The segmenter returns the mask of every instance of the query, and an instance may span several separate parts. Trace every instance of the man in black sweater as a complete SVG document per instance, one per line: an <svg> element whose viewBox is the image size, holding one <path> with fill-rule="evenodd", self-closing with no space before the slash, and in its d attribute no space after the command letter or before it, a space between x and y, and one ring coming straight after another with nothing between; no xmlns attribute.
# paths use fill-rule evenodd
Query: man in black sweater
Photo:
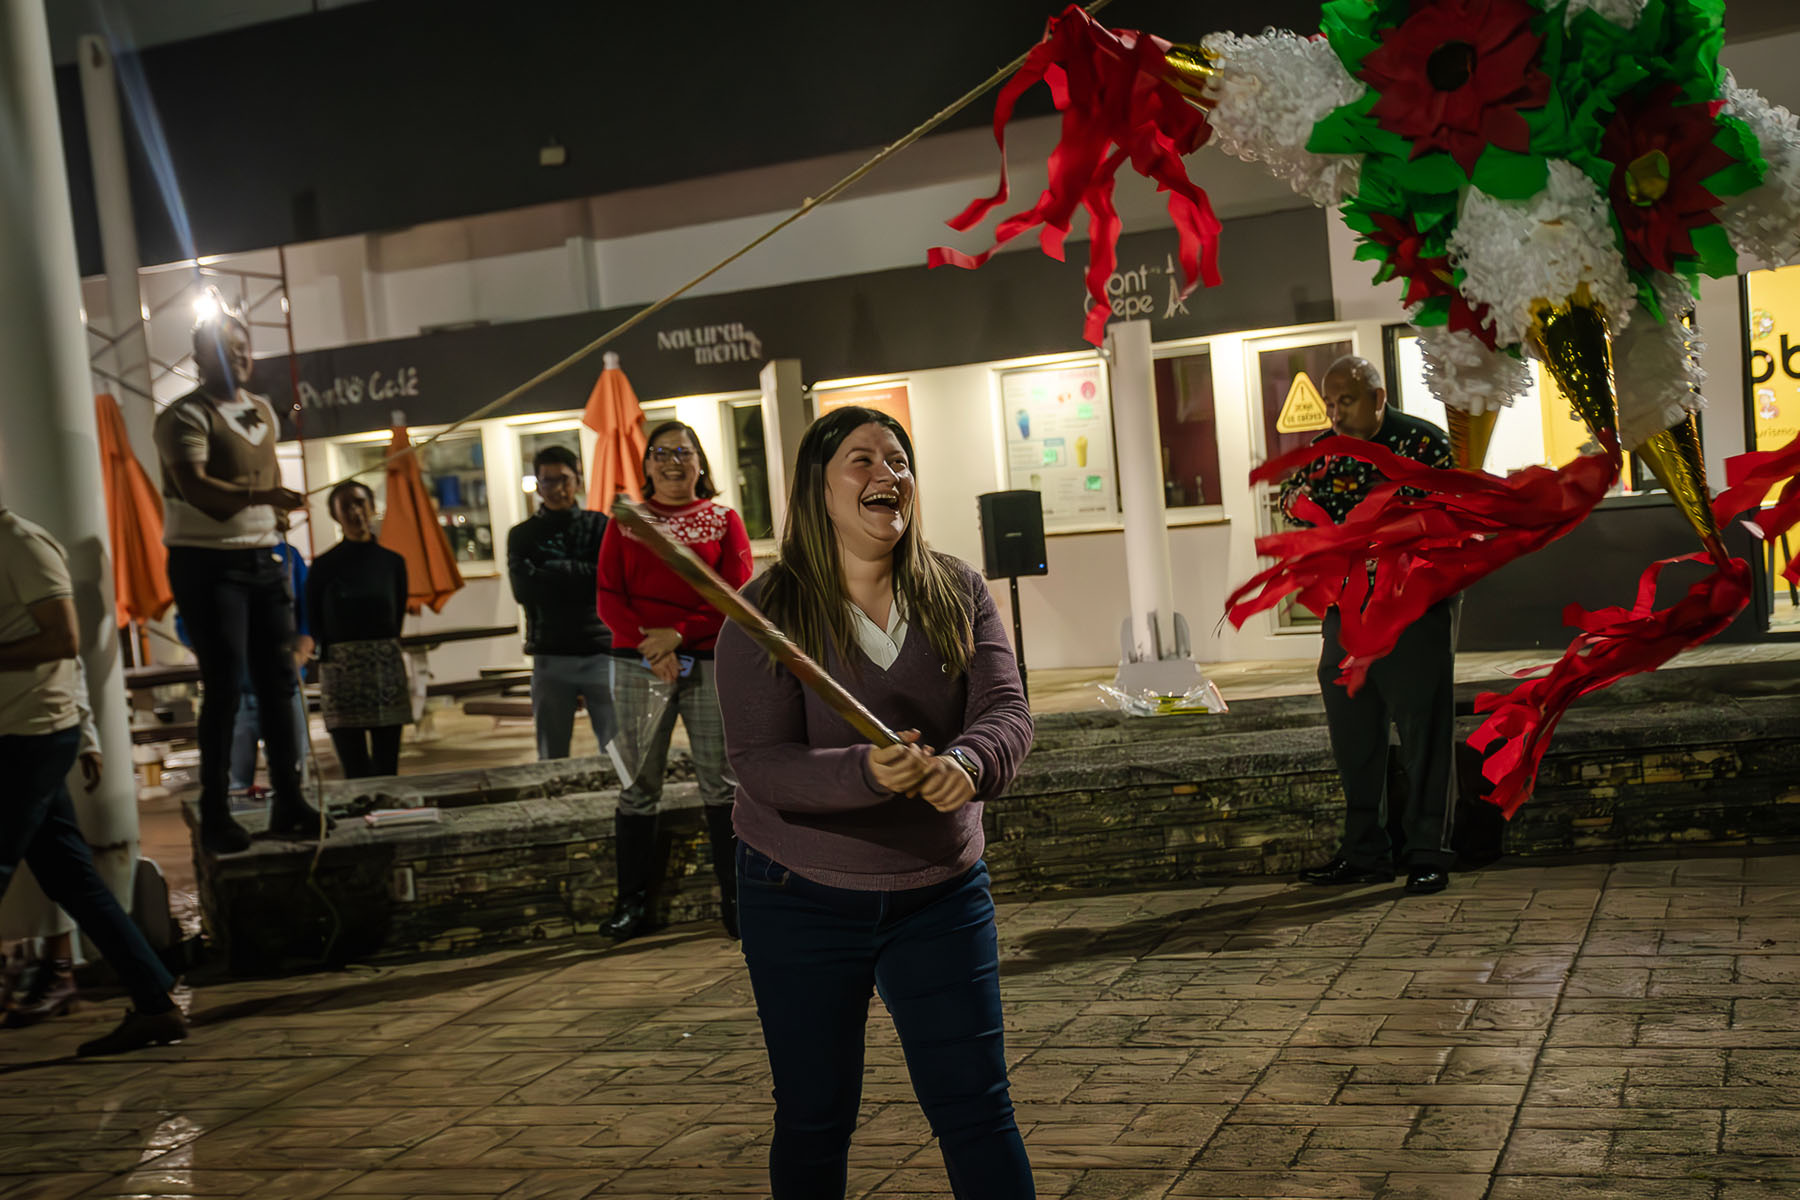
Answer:
<svg viewBox="0 0 1800 1200"><path fill-rule="evenodd" d="M526 612L526 653L533 655L532 694L539 760L568 757L578 698L585 703L598 745L604 750L617 730L610 685L611 635L597 611L596 577L599 548L607 516L581 508L582 476L580 458L566 447L551 445L537 452L533 465L541 509L509 532L507 544L508 570L514 597Z"/></svg>
<svg viewBox="0 0 1800 1200"><path fill-rule="evenodd" d="M1396 864L1387 829L1387 771L1390 723L1397 732L1409 785L1404 827L1408 893L1429 894L1445 888L1455 856L1451 847L1453 738L1453 607L1458 597L1436 604L1404 631L1392 652L1372 665L1366 683L1353 698L1337 681L1344 652L1339 641L1340 613L1334 605L1322 622L1323 647L1318 673L1332 747L1346 797L1344 832L1339 852L1331 861L1298 873L1302 881L1322 885L1391 882ZM1332 428L1324 434L1360 438L1436 468L1454 466L1448 435L1437 426L1389 408L1379 372L1367 359L1351 356L1337 360L1323 378L1322 393ZM1304 492L1340 524L1383 478L1371 465L1352 458L1328 456L1291 477L1282 487L1283 511L1296 493Z"/></svg>

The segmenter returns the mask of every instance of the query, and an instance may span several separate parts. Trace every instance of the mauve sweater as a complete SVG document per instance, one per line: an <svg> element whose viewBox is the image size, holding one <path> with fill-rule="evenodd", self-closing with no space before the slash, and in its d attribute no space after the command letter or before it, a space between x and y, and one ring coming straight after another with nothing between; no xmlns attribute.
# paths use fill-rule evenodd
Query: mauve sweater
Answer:
<svg viewBox="0 0 1800 1200"><path fill-rule="evenodd" d="M729 760L739 782L734 811L735 830L746 844L810 880L860 892L930 887L968 870L983 854L983 802L997 798L1009 785L1032 744L1032 721L1002 620L982 578L967 565L955 563L973 612L974 656L968 674L952 680L919 623L911 622L898 659L885 672L857 648L855 671L832 653L822 665L891 729L917 728L937 752L959 746L980 761L983 781L974 800L951 814L940 813L921 798L888 792L875 785L868 771L869 744L784 668L770 670L767 657L737 625L728 622L716 645L717 679ZM760 578L745 590L753 603L762 591Z"/></svg>

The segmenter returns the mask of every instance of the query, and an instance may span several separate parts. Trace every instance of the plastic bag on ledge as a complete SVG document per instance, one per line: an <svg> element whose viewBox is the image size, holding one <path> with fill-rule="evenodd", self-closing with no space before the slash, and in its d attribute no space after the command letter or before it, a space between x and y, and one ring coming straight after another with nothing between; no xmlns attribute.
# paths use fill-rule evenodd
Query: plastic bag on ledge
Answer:
<svg viewBox="0 0 1800 1200"><path fill-rule="evenodd" d="M1204 713L1221 714L1228 711L1228 707L1217 687L1212 681L1208 680L1180 695L1164 695L1145 690L1129 693L1110 684L1098 684L1102 705L1135 716L1162 716Z"/></svg>

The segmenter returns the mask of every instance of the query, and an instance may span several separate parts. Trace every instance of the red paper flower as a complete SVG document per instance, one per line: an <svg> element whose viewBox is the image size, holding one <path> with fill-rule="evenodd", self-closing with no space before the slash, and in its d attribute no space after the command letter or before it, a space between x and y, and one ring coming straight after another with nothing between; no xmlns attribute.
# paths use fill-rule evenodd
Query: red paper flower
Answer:
<svg viewBox="0 0 1800 1200"><path fill-rule="evenodd" d="M1373 213L1377 229L1366 237L1389 250L1388 266L1408 284L1402 303L1410 307L1441 296L1449 299L1448 326L1451 330L1469 332L1491 350L1497 349L1497 339L1489 322L1487 306L1472 306L1455 285L1453 270L1446 255L1427 254L1427 238L1409 223L1385 213Z"/></svg>
<svg viewBox="0 0 1800 1200"><path fill-rule="evenodd" d="M1529 148L1529 130L1519 110L1544 106L1550 93L1550 78L1535 66L1543 40L1529 26L1539 12L1523 0L1413 0L1411 15L1400 25L1382 32L1382 45L1364 58L1358 76L1380 95L1371 112L1383 128L1413 141L1413 158L1432 150L1447 150L1468 173L1489 144L1524 154Z"/></svg>
<svg viewBox="0 0 1800 1200"><path fill-rule="evenodd" d="M1676 257L1696 255L1691 230L1718 223L1719 199L1702 182L1736 160L1713 141L1719 130L1715 119L1724 101L1676 104L1677 86L1669 85L1621 102L1600 142L1602 157L1613 164L1609 194L1632 267L1672 272Z"/></svg>

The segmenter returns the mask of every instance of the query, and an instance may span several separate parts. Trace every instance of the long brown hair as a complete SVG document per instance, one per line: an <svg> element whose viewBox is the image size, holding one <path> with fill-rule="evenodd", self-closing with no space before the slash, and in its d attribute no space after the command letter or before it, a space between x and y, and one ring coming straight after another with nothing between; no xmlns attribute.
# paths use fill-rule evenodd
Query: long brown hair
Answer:
<svg viewBox="0 0 1800 1200"><path fill-rule="evenodd" d="M855 670L856 657L849 652L856 642L838 539L826 507L826 469L846 436L868 424L875 423L895 434L911 468L916 463L907 431L892 416L870 409L848 405L814 421L804 434L797 451L779 559L768 571L760 597L763 609L807 654L823 662L828 648ZM953 559L929 549L920 530L915 507L892 554L895 589L905 603L908 620L926 636L953 676L965 673L973 656L972 609Z"/></svg>

